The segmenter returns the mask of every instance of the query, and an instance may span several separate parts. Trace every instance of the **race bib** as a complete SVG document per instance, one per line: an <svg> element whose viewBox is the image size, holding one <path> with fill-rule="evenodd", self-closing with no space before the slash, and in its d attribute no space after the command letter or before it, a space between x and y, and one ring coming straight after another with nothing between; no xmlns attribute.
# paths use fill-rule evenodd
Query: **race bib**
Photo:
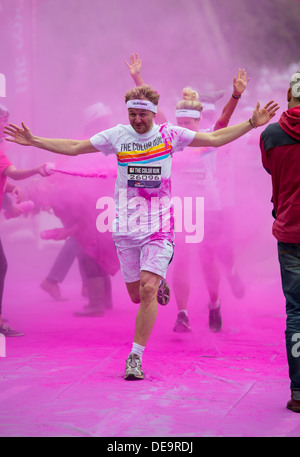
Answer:
<svg viewBox="0 0 300 457"><path fill-rule="evenodd" d="M161 183L161 165L145 166L139 166L132 164L128 164L127 175L128 187L141 188L156 188L160 187Z"/></svg>

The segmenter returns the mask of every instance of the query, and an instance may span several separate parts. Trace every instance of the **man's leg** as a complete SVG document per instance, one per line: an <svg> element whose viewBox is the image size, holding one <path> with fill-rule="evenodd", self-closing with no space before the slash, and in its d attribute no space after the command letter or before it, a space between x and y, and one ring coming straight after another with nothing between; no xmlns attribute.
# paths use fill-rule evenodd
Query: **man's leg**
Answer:
<svg viewBox="0 0 300 457"><path fill-rule="evenodd" d="M61 283L65 278L71 267L78 255L79 249L80 249L77 241L73 236L67 238L62 248L56 258L52 267L51 268L49 273L47 277L56 282Z"/></svg>
<svg viewBox="0 0 300 457"><path fill-rule="evenodd" d="M184 239L185 233L176 234L176 251L175 262L173 270L173 274L172 283L178 311L176 321L172 330L175 332L183 333L191 331L188 314L188 301L190 293L190 285L191 281L190 276L190 254L191 246L190 244L186 244Z"/></svg>
<svg viewBox="0 0 300 457"><path fill-rule="evenodd" d="M209 305L209 326L211 330L217 332L221 330L222 326L222 318L220 308L219 292L220 278L220 273L219 268L216 262L215 255L215 250L213 246L209 244L204 242L200 248L200 258L205 282L208 292L210 300Z"/></svg>
<svg viewBox="0 0 300 457"><path fill-rule="evenodd" d="M96 261L96 260L87 254L82 252L79 257L79 261L84 272L86 280L89 302L83 309L74 313L75 316L82 317L84 316L89 317L100 317L104 316L105 312L105 288L104 271Z"/></svg>
<svg viewBox="0 0 300 457"><path fill-rule="evenodd" d="M6 256L5 256L1 240L0 241L0 325L2 325L1 314L2 316L2 302L4 287L5 278L7 271L7 263Z"/></svg>
<svg viewBox="0 0 300 457"><path fill-rule="evenodd" d="M280 264L282 284L282 288L286 299L286 314L287 314L285 335L286 341L287 358L289 367L290 387L292 391L292 400L288 404L289 409L295 410L291 404L289 408L289 404L293 400L300 413L300 245L296 244L284 243L278 242L278 256Z"/></svg>
<svg viewBox="0 0 300 457"><path fill-rule="evenodd" d="M107 273L105 272L103 277L104 281L105 293L105 308L108 309L112 309L113 307L112 291L112 287L111 276Z"/></svg>
<svg viewBox="0 0 300 457"><path fill-rule="evenodd" d="M222 320L219 297L220 275L219 267L216 261L216 247L220 239L222 231L222 215L221 211L213 211L207 210L204 215L205 231L204 240L200 243L199 248L200 261L202 266L203 274L210 301L209 304L209 326L211 330L217 332L221 330L222 326Z"/></svg>
<svg viewBox="0 0 300 457"><path fill-rule="evenodd" d="M140 288L140 297L141 299L139 308L137 313L135 327L134 342L142 346L145 346L149 338L155 323L157 314L157 294L160 281L161 277L151 272L147 271L141 271Z"/></svg>
<svg viewBox="0 0 300 457"><path fill-rule="evenodd" d="M5 254L3 248L1 240L0 241L0 333L5 336L22 336L25 334L10 327L2 321L2 300L4 288L4 283L7 270L7 262Z"/></svg>
<svg viewBox="0 0 300 457"><path fill-rule="evenodd" d="M131 352L126 362L126 366L124 378L127 380L134 380L143 379L144 375L141 367L143 352L150 336L156 320L158 304L157 303L157 294L161 276L147 271L141 271L140 280L133 283L126 284L130 296L133 302L140 304L136 317L134 339Z"/></svg>
<svg viewBox="0 0 300 457"><path fill-rule="evenodd" d="M126 362L125 374L124 378L128 380L143 379L144 377L141 366L143 352L153 329L156 320L158 304L157 296L161 280L165 278L168 266L173 256L173 244L165 240L160 240L145 244L141 249L139 263L141 269L140 276L140 280L127 284L127 288L132 300L137 303L140 301L140 305L136 317L134 339L132 350Z"/></svg>
<svg viewBox="0 0 300 457"><path fill-rule="evenodd" d="M220 213L221 232L216 246L216 254L223 267L233 294L236 298L241 299L245 296L245 287L241 278L236 268L235 250L234 247L235 243L234 238L234 226L233 207L226 205Z"/></svg>
<svg viewBox="0 0 300 457"><path fill-rule="evenodd" d="M78 243L75 238L69 237L65 242L59 253L56 258L53 265L50 270L47 276L42 282L40 286L45 291L51 295L55 300L62 301L65 299L62 297L59 285L65 278L72 265L78 254L79 248Z"/></svg>

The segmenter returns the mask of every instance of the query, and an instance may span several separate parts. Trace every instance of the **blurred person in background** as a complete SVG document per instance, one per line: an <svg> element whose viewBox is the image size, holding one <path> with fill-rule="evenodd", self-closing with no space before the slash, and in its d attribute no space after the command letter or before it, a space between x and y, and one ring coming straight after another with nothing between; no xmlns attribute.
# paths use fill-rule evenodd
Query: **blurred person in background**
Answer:
<svg viewBox="0 0 300 457"><path fill-rule="evenodd" d="M38 174L42 176L48 176L45 170L45 165L44 165L30 169L17 169L6 156L2 150L3 148L3 141L5 136L4 131L4 126L8 123L9 114L8 110L4 105L0 105L0 208L1 208L4 195L5 192L15 195L17 199L17 203L20 203L22 197L20 190L11 181L7 181L7 177L16 180L22 180ZM0 333L6 336L24 336L23 332L11 328L7 323L2 321L2 303L4 288L5 278L8 266L1 240L0 241ZM10 212L11 216L14 217L22 214L22 211L16 206L6 201L5 206L6 210Z"/></svg>
<svg viewBox="0 0 300 457"><path fill-rule="evenodd" d="M64 281L74 262L77 258L82 285L81 286L81 295L88 298L89 289L84 269L81 261L82 253L82 249L77 239L73 236L68 236L65 241L64 244L55 259L48 273L39 286L56 301L64 301L68 299L62 295L60 286ZM110 108L101 102L91 104L83 111L83 122L84 126L83 131L85 137L92 136L96 131L108 129L111 125L111 118L112 112ZM106 308L112 308L112 300L111 293L106 296L105 304ZM111 291L111 282L110 275L106 275L106 289ZM91 317L95 315L94 311L89 313ZM89 314L86 310L85 315L88 316ZM82 163L78 165L82 168Z"/></svg>

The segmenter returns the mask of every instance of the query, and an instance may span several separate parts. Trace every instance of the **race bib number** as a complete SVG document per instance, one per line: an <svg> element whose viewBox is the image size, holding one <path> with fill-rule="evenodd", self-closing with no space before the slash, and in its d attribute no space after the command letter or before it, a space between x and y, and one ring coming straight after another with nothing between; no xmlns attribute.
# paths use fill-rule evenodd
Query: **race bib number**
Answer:
<svg viewBox="0 0 300 457"><path fill-rule="evenodd" d="M128 186L136 188L156 188L160 187L161 183L161 165L149 166L138 166L130 164L128 165L127 176Z"/></svg>

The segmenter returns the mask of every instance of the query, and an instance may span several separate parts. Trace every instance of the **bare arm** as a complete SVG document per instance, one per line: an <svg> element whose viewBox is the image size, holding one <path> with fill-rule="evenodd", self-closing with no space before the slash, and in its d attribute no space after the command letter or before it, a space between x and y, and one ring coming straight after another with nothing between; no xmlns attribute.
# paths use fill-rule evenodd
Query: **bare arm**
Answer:
<svg viewBox="0 0 300 457"><path fill-rule="evenodd" d="M47 174L45 173L44 166L41 166L30 169L17 169L14 165L10 165L3 171L3 175L4 175L14 180L21 180L26 179L37 174L39 174L42 176L46 176ZM9 191L9 189L8 191L6 187L6 191L10 192ZM14 192L14 188L13 190L11 192Z"/></svg>
<svg viewBox="0 0 300 457"><path fill-rule="evenodd" d="M222 113L220 117L216 122L215 127L214 125L214 130L218 130L227 126L234 111L242 94L246 88L250 78L247 78L247 72L243 69L239 69L238 72L237 77L234 77L233 84L233 93L226 105L224 107Z"/></svg>
<svg viewBox="0 0 300 457"><path fill-rule="evenodd" d="M270 100L261 110L259 102L257 104L251 118L251 124L249 120L239 124L214 131L214 132L205 133L197 132L193 140L189 145L191 147L200 147L207 146L218 147L233 141L247 133L255 127L261 126L267 123L274 117L276 112L279 108L278 104Z"/></svg>
<svg viewBox="0 0 300 457"><path fill-rule="evenodd" d="M25 146L32 146L50 151L55 153L73 156L85 153L99 152L91 143L89 140L81 140L59 139L54 139L38 137L33 135L28 127L22 122L22 128L14 124L10 124L4 128L4 133L10 136L6 140Z"/></svg>

